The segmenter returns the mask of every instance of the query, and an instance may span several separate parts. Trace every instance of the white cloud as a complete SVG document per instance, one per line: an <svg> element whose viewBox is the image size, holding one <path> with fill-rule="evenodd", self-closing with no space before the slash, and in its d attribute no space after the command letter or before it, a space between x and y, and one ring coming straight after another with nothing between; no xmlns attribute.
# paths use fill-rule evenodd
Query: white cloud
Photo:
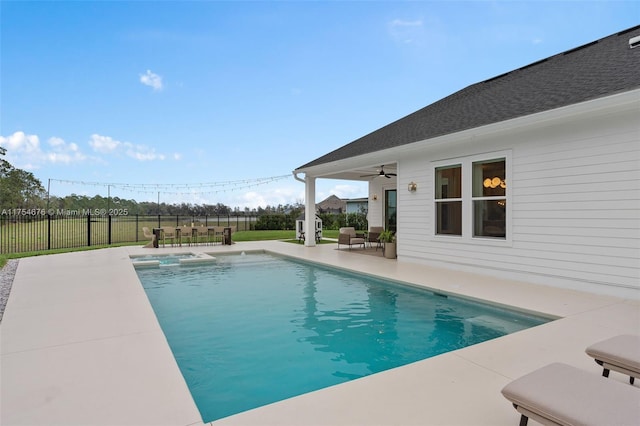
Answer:
<svg viewBox="0 0 640 426"><path fill-rule="evenodd" d="M423 29L423 20L416 20L410 21L398 19L393 19L388 25L389 33L394 40L398 42L408 44L412 43L422 36Z"/></svg>
<svg viewBox="0 0 640 426"><path fill-rule="evenodd" d="M67 164L81 162L86 160L87 156L80 152L78 145L74 143L66 143L62 138L52 137L47 141L52 150L45 153L46 161L52 163L60 163Z"/></svg>
<svg viewBox="0 0 640 426"><path fill-rule="evenodd" d="M7 159L16 167L27 170L33 170L38 169L43 165L48 163L53 164L67 164L83 162L88 158L80 151L78 145L74 143L67 143L62 138L56 137L50 138L44 148L41 146L38 135L28 135L21 131L19 131L7 137L0 136L0 145L7 148Z"/></svg>
<svg viewBox="0 0 640 426"><path fill-rule="evenodd" d="M339 198L344 199L358 198L363 197L367 197L367 188L366 184L337 184L328 189L324 194L318 194L322 196L321 200L326 198L331 195L335 195Z"/></svg>
<svg viewBox="0 0 640 426"><path fill-rule="evenodd" d="M156 153L153 148L142 145L136 145L126 142L123 144L126 148L126 155L140 161L164 160L166 155Z"/></svg>
<svg viewBox="0 0 640 426"><path fill-rule="evenodd" d="M8 155L17 154L23 154L36 153L40 152L40 143L37 135L26 135L23 131L18 131L7 137L0 136L0 146L6 147Z"/></svg>
<svg viewBox="0 0 640 426"><path fill-rule="evenodd" d="M154 91L161 91L163 88L163 84L162 77L157 74L153 73L151 70L147 70L145 74L140 74L140 82L145 85L152 87Z"/></svg>
<svg viewBox="0 0 640 426"><path fill-rule="evenodd" d="M421 27L423 23L422 20L407 21L399 19L395 19L389 23L392 28L398 28L417 27Z"/></svg>
<svg viewBox="0 0 640 426"><path fill-rule="evenodd" d="M139 161L144 161L165 160L167 156L161 153L157 153L155 149L145 145L135 144L128 142L122 142L114 139L108 136L93 134L89 142L94 151L105 154L124 155L135 159ZM175 153L170 157L176 160L180 158L180 154Z"/></svg>
<svg viewBox="0 0 640 426"><path fill-rule="evenodd" d="M292 204L302 200L304 196L304 190L292 187L272 187L268 186L260 186L260 189L254 190L248 190L237 193L230 197L229 202L231 206L237 206L243 208L247 207L252 209L260 207L273 206Z"/></svg>
<svg viewBox="0 0 640 426"><path fill-rule="evenodd" d="M120 141L114 140L110 137L106 136L102 136L97 134L92 134L89 143L93 150L100 153L110 153L115 151L122 144Z"/></svg>

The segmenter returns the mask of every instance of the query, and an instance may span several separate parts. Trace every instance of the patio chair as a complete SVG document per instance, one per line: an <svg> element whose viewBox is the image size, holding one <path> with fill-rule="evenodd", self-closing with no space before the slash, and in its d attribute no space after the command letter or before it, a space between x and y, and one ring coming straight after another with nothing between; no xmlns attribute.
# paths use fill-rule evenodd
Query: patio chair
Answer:
<svg viewBox="0 0 640 426"><path fill-rule="evenodd" d="M148 227L143 227L142 230L143 230L143 234L145 238L150 240L151 241L144 246L146 248L154 247L154 243L156 238L156 234L151 231Z"/></svg>
<svg viewBox="0 0 640 426"><path fill-rule="evenodd" d="M367 238L369 245L370 248L373 242L374 243L376 244L376 251L378 248L382 248L382 244L379 240L380 233L381 234L384 230L384 228L379 226L374 226L369 229L368 236Z"/></svg>
<svg viewBox="0 0 640 426"><path fill-rule="evenodd" d="M214 226L213 229L213 244L217 243L218 242L222 243L223 241L223 237L224 227L222 226Z"/></svg>
<svg viewBox="0 0 640 426"><path fill-rule="evenodd" d="M619 335L596 343L590 346L586 349L586 353L594 359L596 363L603 367L602 377L608 377L610 370L613 370L629 376L629 381L633 386L635 377L640 377L640 336L636 335L627 334L625 335ZM640 418L638 418L639 423L640 425Z"/></svg>
<svg viewBox="0 0 640 426"><path fill-rule="evenodd" d="M562 363L553 363L534 371L511 382L502 389L503 396L512 403L514 407L521 415L520 426L526 426L529 418L546 425L637 425L640 418L640 391L633 387L595 375Z"/></svg>
<svg viewBox="0 0 640 426"><path fill-rule="evenodd" d="M193 228L195 232L194 233L195 243L203 243L206 245L208 242L208 228L201 224L200 226L196 226Z"/></svg>
<svg viewBox="0 0 640 426"><path fill-rule="evenodd" d="M163 247L165 247L166 241L169 240L172 246L176 243L176 228L174 227L162 227L161 237L163 245Z"/></svg>
<svg viewBox="0 0 640 426"><path fill-rule="evenodd" d="M364 234L357 234L354 227L344 227L339 229L338 244L338 250L341 244L344 245L348 245L350 250L352 245L357 245L361 244L364 249L365 247L365 241Z"/></svg>
<svg viewBox="0 0 640 426"><path fill-rule="evenodd" d="M193 240L194 233L192 227L185 225L181 227L178 235L176 235L178 242L179 245L182 246L183 241L190 246Z"/></svg>

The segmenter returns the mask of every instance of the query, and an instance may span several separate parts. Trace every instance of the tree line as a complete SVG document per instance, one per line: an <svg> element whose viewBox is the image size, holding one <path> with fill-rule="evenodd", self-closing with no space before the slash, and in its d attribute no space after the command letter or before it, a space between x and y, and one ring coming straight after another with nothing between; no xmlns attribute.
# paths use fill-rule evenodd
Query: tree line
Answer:
<svg viewBox="0 0 640 426"><path fill-rule="evenodd" d="M232 208L221 203L213 204L169 203L144 202L116 197L91 196L72 194L62 197L48 195L42 183L32 173L16 168L5 159L0 157L0 212L4 209L38 209L44 211L93 211L97 209L112 210L126 210L126 215L171 215L204 217L209 216L252 215L259 217L254 229L295 229L295 222L304 210L304 206L300 203L242 209L238 207ZM337 229L344 226L353 226L357 229L367 229L366 212L345 214L319 213L324 229ZM6 149L0 146L0 156L6 155Z"/></svg>
<svg viewBox="0 0 640 426"><path fill-rule="evenodd" d="M151 215L221 216L243 214L259 215L277 213L286 213L301 209L301 204L270 206L248 209L232 208L222 203L210 204L174 203L138 202L133 199L127 199L116 197L91 196L72 194L62 197L48 195L41 181L30 172L15 167L4 158L0 158L0 209L36 209L50 211L72 210L76 211L102 209L126 209L128 214ZM5 156L6 148L0 147L0 155Z"/></svg>

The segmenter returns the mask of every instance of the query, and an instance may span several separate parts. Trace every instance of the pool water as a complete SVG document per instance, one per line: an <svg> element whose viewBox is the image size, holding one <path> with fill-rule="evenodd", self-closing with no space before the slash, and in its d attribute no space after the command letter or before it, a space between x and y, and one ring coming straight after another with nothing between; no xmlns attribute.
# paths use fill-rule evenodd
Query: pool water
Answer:
<svg viewBox="0 0 640 426"><path fill-rule="evenodd" d="M194 267L141 269L137 272L205 423L277 401L403 365L545 323L548 319L508 311L374 278L266 254L219 256L215 264Z"/></svg>

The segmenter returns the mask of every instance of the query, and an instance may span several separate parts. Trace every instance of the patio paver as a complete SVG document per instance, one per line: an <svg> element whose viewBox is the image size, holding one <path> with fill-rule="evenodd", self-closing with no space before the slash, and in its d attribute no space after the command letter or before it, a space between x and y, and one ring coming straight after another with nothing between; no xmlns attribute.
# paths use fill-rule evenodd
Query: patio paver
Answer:
<svg viewBox="0 0 640 426"><path fill-rule="evenodd" d="M562 319L480 344L218 420L213 425L384 425L388 424L419 425L516 425L520 417L499 392L510 381L552 361L564 362L599 375L602 370L583 351L589 344L616 334L640 332L640 301L498 279L335 250L335 245L304 246L299 244L267 241L220 246L151 249L127 247L21 259L0 328L0 357L1 425L194 425L202 422L129 258L129 254L203 251L207 253L266 250L385 277L554 316ZM626 382L626 377L612 372L611 379Z"/></svg>

